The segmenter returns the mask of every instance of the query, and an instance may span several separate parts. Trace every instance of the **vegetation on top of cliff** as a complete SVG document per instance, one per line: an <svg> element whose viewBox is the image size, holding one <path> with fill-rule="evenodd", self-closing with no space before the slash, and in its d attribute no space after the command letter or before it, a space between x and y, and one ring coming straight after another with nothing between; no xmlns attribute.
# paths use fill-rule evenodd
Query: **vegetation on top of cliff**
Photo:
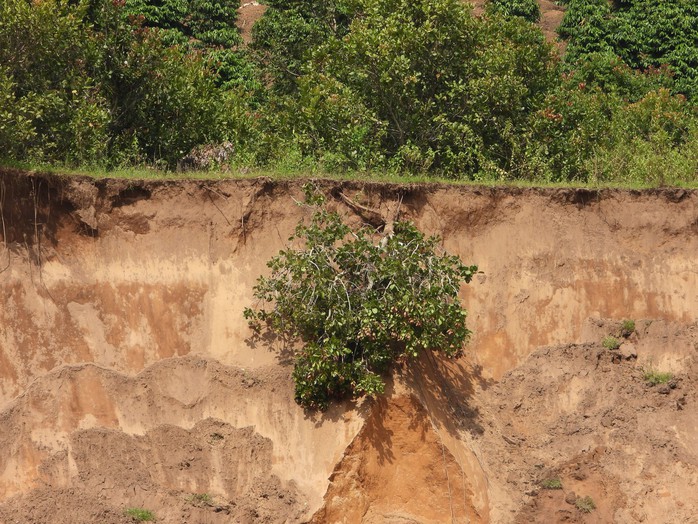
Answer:
<svg viewBox="0 0 698 524"><path fill-rule="evenodd" d="M678 0L670 2L658 2L651 0L629 0L610 2L603 0L566 0L567 9L558 33L569 41L565 59L568 64L584 61L592 53L606 53L617 57L624 63L636 70L646 71L661 68L671 71L674 81L673 90L695 100L698 95L698 4L693 0Z"/></svg>
<svg viewBox="0 0 698 524"><path fill-rule="evenodd" d="M263 169L267 170L392 173L459 180L661 185L695 182L698 177L698 7L688 0L657 6L645 0L629 0L611 5L604 0L569 0L560 33L569 45L561 60L531 21L537 18L536 2L492 0L480 18L459 0L332 0L325 2L270 0L265 16L255 25L251 46L243 45L235 25L237 3L230 0L115 0L43 1L7 0L0 5L0 149L5 161L114 169L132 166Z"/></svg>
<svg viewBox="0 0 698 524"><path fill-rule="evenodd" d="M487 9L492 12L497 12L507 16L516 16L521 17L531 22L539 22L541 15L540 7L537 0L489 0L486 5Z"/></svg>

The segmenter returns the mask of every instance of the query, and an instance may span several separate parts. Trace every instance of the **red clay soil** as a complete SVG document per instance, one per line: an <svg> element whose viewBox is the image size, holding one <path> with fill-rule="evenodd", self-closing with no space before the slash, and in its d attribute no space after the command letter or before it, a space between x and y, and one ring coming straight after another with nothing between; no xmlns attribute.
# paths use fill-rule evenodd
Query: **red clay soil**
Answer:
<svg viewBox="0 0 698 524"><path fill-rule="evenodd" d="M240 7L238 10L238 16L236 21L236 25L240 31L244 43L249 44L252 39L252 30L254 23L262 17L267 8L268 7L254 0L241 0Z"/></svg>
<svg viewBox="0 0 698 524"><path fill-rule="evenodd" d="M0 170L0 453L0 522L130 522L126 508L150 509L163 523L272 522L545 522L695 522L698 511L698 451L696 393L698 342L698 192L680 189L645 190L535 189L317 182L333 206L353 225L364 220L348 200L386 216L412 220L425 233L442 235L444 247L483 271L461 294L474 333L463 358L452 362L426 356L409 369L397 369L385 398L335 406L323 414L307 414L293 402L289 349L277 340L254 340L240 312L252 302L252 285L307 212L294 204L302 198L301 181L136 181L71 178ZM647 385L646 371L672 372L668 384ZM636 332L621 337L622 320L635 320ZM596 507L587 514L576 503L588 495ZM611 334L623 344L607 350L600 342ZM543 489L549 480L559 480L562 490Z"/></svg>

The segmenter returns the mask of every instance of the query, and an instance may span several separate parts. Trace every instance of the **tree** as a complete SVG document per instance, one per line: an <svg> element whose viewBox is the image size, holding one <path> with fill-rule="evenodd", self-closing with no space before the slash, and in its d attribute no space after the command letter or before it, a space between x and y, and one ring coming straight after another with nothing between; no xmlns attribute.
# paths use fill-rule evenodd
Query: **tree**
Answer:
<svg viewBox="0 0 698 524"><path fill-rule="evenodd" d="M458 257L446 254L440 249L438 237L426 237L408 222L394 222L394 233L376 239L375 230L366 226L354 231L343 223L339 215L322 207L324 199L306 185L306 201L316 209L308 226L300 222L290 240L295 245L282 251L268 262L270 277L260 277L255 288L255 296L263 305L258 309L245 309L245 316L255 330L267 329L303 343L296 355L293 375L296 401L306 408L327 409L330 400L378 394L385 388L382 376L395 362L408 362L427 350L438 350L451 357L459 355L470 332L465 325L466 313L458 299L461 283L471 281L478 267L464 265Z"/></svg>
<svg viewBox="0 0 698 524"><path fill-rule="evenodd" d="M325 85L324 96L331 100L351 94L368 117L356 123L363 128L372 127L381 136L370 139L380 140L381 148L390 165L400 170L436 172L450 177L473 177L478 171L508 169L511 158L511 142L526 123L529 114L536 109L555 78L555 62L540 30L519 18L490 17L481 20L473 16L469 7L458 0L364 0L361 5L361 16L355 16L344 38L331 38L315 52L307 73L298 84ZM316 122L327 121L328 103L298 108L297 114L308 120L308 128L317 129ZM348 143L325 135L319 145ZM335 151L352 160L353 149ZM339 125L325 127L330 131L346 133ZM382 124L371 125L373 117Z"/></svg>
<svg viewBox="0 0 698 524"><path fill-rule="evenodd" d="M33 3L20 0L4 0L0 5L0 155L12 156L16 160L52 161L57 160L80 163L92 162L104 155L108 119L108 103L91 78L89 63L96 51L83 23L83 5L75 6L55 0Z"/></svg>

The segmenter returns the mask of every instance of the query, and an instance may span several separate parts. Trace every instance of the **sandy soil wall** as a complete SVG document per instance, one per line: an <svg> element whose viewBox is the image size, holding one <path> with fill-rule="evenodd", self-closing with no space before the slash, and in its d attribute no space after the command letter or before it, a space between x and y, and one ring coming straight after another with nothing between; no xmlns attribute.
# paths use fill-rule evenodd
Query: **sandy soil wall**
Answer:
<svg viewBox="0 0 698 524"><path fill-rule="evenodd" d="M466 478L447 516L485 522L493 517L493 497L510 501L501 504L508 512L515 502L491 477L479 446L464 437L451 412L440 407L453 397L460 398L466 419L469 399L504 379L541 347L597 343L603 327L626 318L649 319L667 326L690 326L698 310L698 193L681 189L641 191L463 187L317 182L340 212L356 224L360 219L341 195L368 207L413 220L422 231L443 236L444 247L483 271L462 293L474 335L468 347L468 358L457 363L424 362L431 367L421 378L406 377L388 405L340 406L321 416L308 416L291 401L288 359L277 345L252 342L241 311L252 302L252 287L270 257L279 250L306 211L295 203L302 199L301 182L275 182L263 179L232 181L100 181L3 171L0 175L2 230L0 253L0 415L12 430L4 433L0 469L0 500L32 496L35 503L60 496L72 513L80 511L69 489L97 489L99 473L113 469L117 456L98 465L87 450L141 450L131 459L142 466L141 485L124 472L102 496L103 519L122 520L117 504L156 504L171 522L211 518L222 513L252 522L308 519L322 504L330 478L347 478L351 454L379 438L375 410L382 409L388 423L402 428L400 413L412 413L414 436L444 461L443 473L450 495L454 467ZM378 522L414 514L415 508L396 511L387 495L365 496L364 520ZM694 349L689 335L672 351L652 352L653 364L681 373ZM218 513L185 502L183 494L207 492L222 498ZM245 443L247 451L220 448L214 434ZM191 457L169 456L192 445ZM435 509L423 521L444 521ZM365 468L379 470L367 452Z"/></svg>

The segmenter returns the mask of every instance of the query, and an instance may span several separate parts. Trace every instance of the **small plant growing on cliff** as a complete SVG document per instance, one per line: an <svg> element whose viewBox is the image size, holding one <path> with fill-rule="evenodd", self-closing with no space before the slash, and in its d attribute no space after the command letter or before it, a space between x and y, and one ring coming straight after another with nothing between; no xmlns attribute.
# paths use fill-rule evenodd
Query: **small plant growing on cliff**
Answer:
<svg viewBox="0 0 698 524"><path fill-rule="evenodd" d="M602 344L604 348L611 350L615 350L619 348L620 346L620 341L616 338L612 336L608 336L603 339Z"/></svg>
<svg viewBox="0 0 698 524"><path fill-rule="evenodd" d="M589 495L584 497L578 497L575 502L575 506L583 513L590 513L597 508L593 500Z"/></svg>
<svg viewBox="0 0 698 524"><path fill-rule="evenodd" d="M552 490L559 490L563 487L560 479L558 478L552 478L544 480L541 483L541 487L545 489Z"/></svg>
<svg viewBox="0 0 698 524"><path fill-rule="evenodd" d="M197 507L205 507L213 505L213 498L210 494L206 493L194 493L187 497L186 501Z"/></svg>
<svg viewBox="0 0 698 524"><path fill-rule="evenodd" d="M635 327L635 322L632 320L627 320L627 319L622 322L620 332L622 337L627 338L635 331L636 325Z"/></svg>
<svg viewBox="0 0 698 524"><path fill-rule="evenodd" d="M156 520L154 513L152 511L140 508L129 508L124 511L125 515L130 517L136 522L155 522Z"/></svg>
<svg viewBox="0 0 698 524"><path fill-rule="evenodd" d="M457 356L470 333L466 326L466 313L457 298L461 284L470 282L478 267L464 265L459 258L442 252L437 237L427 238L409 222L395 222L394 233L377 239L375 229L364 227L352 231L336 213L324 208L324 197L306 187L306 204L315 209L309 225L300 222L290 240L293 246L282 251L268 262L270 277L260 277L254 289L262 307L256 309L246 308L244 315L256 331L266 328L303 344L296 354L293 374L296 402L307 408L325 410L331 400L379 394L384 391L383 375L393 363L414 360L423 350L438 350L449 356Z"/></svg>
<svg viewBox="0 0 698 524"><path fill-rule="evenodd" d="M673 378L673 374L670 372L661 372L654 369L649 369L644 372L644 379L648 385L653 386L661 384L666 384Z"/></svg>

